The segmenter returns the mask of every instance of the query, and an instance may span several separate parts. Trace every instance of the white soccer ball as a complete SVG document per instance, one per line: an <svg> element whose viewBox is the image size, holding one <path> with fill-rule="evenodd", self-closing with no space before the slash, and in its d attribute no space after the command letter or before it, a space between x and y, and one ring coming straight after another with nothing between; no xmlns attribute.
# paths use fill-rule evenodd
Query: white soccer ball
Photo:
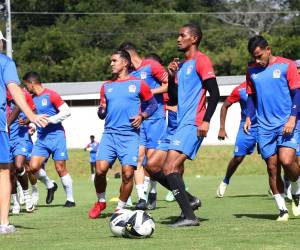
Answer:
<svg viewBox="0 0 300 250"><path fill-rule="evenodd" d="M132 238L145 238L150 237L153 233L155 229L155 224L152 218L147 212L141 210L138 210L134 211L132 216L129 219L126 224L125 229L125 237Z"/></svg>
<svg viewBox="0 0 300 250"><path fill-rule="evenodd" d="M120 237L124 236L125 228L125 226L129 218L132 216L133 212L133 211L125 209L121 209L113 214L111 217L109 224L110 228L111 231L114 236Z"/></svg>

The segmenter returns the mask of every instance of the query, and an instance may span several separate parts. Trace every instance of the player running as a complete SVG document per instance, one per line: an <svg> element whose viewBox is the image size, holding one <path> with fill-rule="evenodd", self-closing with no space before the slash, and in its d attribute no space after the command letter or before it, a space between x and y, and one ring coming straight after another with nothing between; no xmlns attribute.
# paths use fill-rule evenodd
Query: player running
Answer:
<svg viewBox="0 0 300 250"><path fill-rule="evenodd" d="M251 127L251 121L250 117L256 112L258 127L258 142L262 158L266 161L269 178L269 183L279 211L279 215L276 221L287 221L289 217L284 198L284 189L280 171L280 164L283 168L285 173L289 178L291 183L293 202L292 210L295 217L300 215L299 197L300 195L299 178L300 170L295 161L295 152L299 135L299 132L295 126L300 105L300 78L297 72L296 66L293 61L277 56L273 56L267 40L261 36L255 36L248 40L248 50L255 62L247 68L247 88L248 98L247 103L248 115L245 122L244 129L248 134Z"/></svg>
<svg viewBox="0 0 300 250"><path fill-rule="evenodd" d="M142 80L129 75L129 69L131 65L130 55L125 51L117 51L111 55L111 65L114 78L110 81L103 84L100 91L100 104L98 114L100 119L105 119L104 132L101 139L97 153L96 160L96 164L95 187L98 201L94 204L93 208L89 211L89 217L93 219L99 217L101 213L106 207L106 202L105 193L107 184L106 175L108 170L118 158L122 166L122 183L120 189L120 194L118 204L116 210L124 208L132 190L133 186L133 180L134 170L137 165L139 145L139 132L142 121L151 116L157 110L157 103L147 84ZM142 100L145 106L142 112L140 109Z"/></svg>
<svg viewBox="0 0 300 250"><path fill-rule="evenodd" d="M247 100L248 96L246 92L246 81L235 87L235 88L222 105L220 115L220 127L218 136L219 140L224 140L227 136L225 126L226 117L228 108L234 103L239 102L241 109L241 119L239 128L236 139L234 153L234 157L230 161L227 167L226 175L223 180L220 184L218 188L216 193L217 197L222 198L224 195L229 184L230 179L239 166L242 162L247 154L251 154L254 152L257 141L257 122L255 114L251 119L251 128L248 134L244 132L244 125L247 114Z"/></svg>
<svg viewBox="0 0 300 250"><path fill-rule="evenodd" d="M37 113L39 114L43 113L48 115L47 119L49 122L48 126L44 128L38 128L37 133L37 140L32 151L30 163L30 171L36 173L41 169L42 165L48 158L51 153L56 170L61 179L67 198L64 207L75 207L75 202L73 196L72 179L66 167L66 161L68 158L66 143L65 132L61 122L71 115L69 107L61 98L57 93L51 90L42 87L39 76L36 72L27 72L23 78L27 88L30 93L34 94L33 98L36 108ZM49 183L52 187L48 187L48 192L46 200L46 203L49 204L54 200L54 192L56 191L57 187L56 183Z"/></svg>
<svg viewBox="0 0 300 250"><path fill-rule="evenodd" d="M96 155L98 148L99 144L96 140L95 142L95 137L96 136L92 135L90 137L90 143L83 149L86 151L90 152L90 160L91 180L94 181L95 174L96 160Z"/></svg>

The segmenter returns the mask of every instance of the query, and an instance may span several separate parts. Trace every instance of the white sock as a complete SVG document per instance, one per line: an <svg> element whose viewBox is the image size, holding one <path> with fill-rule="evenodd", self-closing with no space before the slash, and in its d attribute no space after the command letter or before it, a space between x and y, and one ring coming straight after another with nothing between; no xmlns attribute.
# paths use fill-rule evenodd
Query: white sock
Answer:
<svg viewBox="0 0 300 250"><path fill-rule="evenodd" d="M290 184L291 182L291 191L292 195L300 195L300 177L299 177L296 182L292 182L291 180Z"/></svg>
<svg viewBox="0 0 300 250"><path fill-rule="evenodd" d="M98 201L101 202L106 202L105 193L105 192L101 193L96 193L97 195Z"/></svg>
<svg viewBox="0 0 300 250"><path fill-rule="evenodd" d="M70 175L69 173L65 175L66 176L61 177L61 181L65 191L67 198L68 201L74 202L73 192L72 185L72 180Z"/></svg>
<svg viewBox="0 0 300 250"><path fill-rule="evenodd" d="M43 183L44 183L48 190L49 189L54 187L53 181L47 176L47 175L45 170L41 168L37 174L37 178Z"/></svg>
<svg viewBox="0 0 300 250"><path fill-rule="evenodd" d="M153 180L151 180L150 183L150 188L151 186L150 193L157 193L157 191L156 186L157 182Z"/></svg>
<svg viewBox="0 0 300 250"><path fill-rule="evenodd" d="M285 211L289 210L286 208L284 197L284 194L277 194L273 195L274 198L276 203L279 210L287 210Z"/></svg>
<svg viewBox="0 0 300 250"><path fill-rule="evenodd" d="M13 204L19 204L17 196L17 194L12 194Z"/></svg>
<svg viewBox="0 0 300 250"><path fill-rule="evenodd" d="M27 190L23 190L23 192L25 199L30 199L30 193L28 188Z"/></svg>
<svg viewBox="0 0 300 250"><path fill-rule="evenodd" d="M148 190L150 182L150 177L146 176L144 176L144 185L143 183L144 187L144 191L146 195L148 192Z"/></svg>
<svg viewBox="0 0 300 250"><path fill-rule="evenodd" d="M38 187L37 184L33 184L35 185L31 185L32 189L33 192L37 192L38 191Z"/></svg>
<svg viewBox="0 0 300 250"><path fill-rule="evenodd" d="M139 200L142 199L146 200L145 199L144 186L144 184L139 184L137 185L136 186L137 192Z"/></svg>
<svg viewBox="0 0 300 250"><path fill-rule="evenodd" d="M127 202L124 202L119 199L117 206L116 210L117 209L123 209L125 207L126 203Z"/></svg>

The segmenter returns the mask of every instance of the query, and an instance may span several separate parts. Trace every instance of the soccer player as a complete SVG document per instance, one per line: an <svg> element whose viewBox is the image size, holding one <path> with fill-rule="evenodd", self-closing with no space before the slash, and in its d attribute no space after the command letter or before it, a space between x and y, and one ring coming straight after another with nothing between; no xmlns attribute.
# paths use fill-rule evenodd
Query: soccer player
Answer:
<svg viewBox="0 0 300 250"><path fill-rule="evenodd" d="M71 115L70 110L68 106L55 91L44 88L41 83L39 75L35 72L29 72L24 75L23 79L29 92L34 94L33 100L38 114L44 113L48 115L47 119L49 122L48 126L44 128L38 128L37 133L37 140L32 151L30 163L30 171L36 173L41 169L42 165L51 153L56 170L59 175L67 197L64 207L74 207L75 203L73 195L72 179L66 167L66 161L68 158L66 143L65 132L61 122ZM53 187L48 187L48 191L46 201L48 205L54 200L54 192L56 191L57 187L56 183L51 183Z"/></svg>
<svg viewBox="0 0 300 250"><path fill-rule="evenodd" d="M90 160L91 176L91 180L94 181L95 173L96 159L96 155L99 144L96 140L95 142L95 137L96 136L92 135L90 137L90 142L84 149L85 151L89 151L90 153Z"/></svg>
<svg viewBox="0 0 300 250"><path fill-rule="evenodd" d="M235 143L234 156L230 161L227 167L227 171L223 180L220 184L218 188L216 193L217 197L221 198L224 196L226 189L229 184L230 179L239 166L242 162L247 154L252 154L255 148L257 140L257 123L255 113L251 120L252 125L249 133L244 133L244 125L247 114L247 100L248 96L246 92L246 81L235 87L235 88L222 105L220 115L220 127L218 135L219 140L224 140L227 136L225 126L226 117L228 108L234 103L239 102L241 109L241 119L239 128Z"/></svg>
<svg viewBox="0 0 300 250"><path fill-rule="evenodd" d="M131 73L132 76L142 79L148 84L158 104L158 108L154 114L148 119L142 122L140 134L141 139L139 151L139 157L137 169L135 172L135 179L139 200L135 208L144 210L147 208L145 192L145 185L148 189L148 184L144 185L144 175L143 162L145 157L148 158L153 154L154 150L158 148L159 144L164 140L162 131L166 129L164 102L163 93L167 93L168 83L168 74L159 62L150 58L143 59L138 54L135 45L129 42L127 42L120 45L120 50L125 50L130 54L132 63L134 69ZM154 203L156 199L156 194L149 195L150 203ZM145 104L142 102L142 112L145 108ZM146 176L146 183L150 181Z"/></svg>
<svg viewBox="0 0 300 250"><path fill-rule="evenodd" d="M96 173L94 182L98 200L89 212L89 217L93 219L99 217L101 213L106 207L105 193L107 184L106 175L109 168L113 165L114 161L118 158L122 166L122 183L120 189L120 194L118 204L116 210L124 208L132 190L134 170L137 164L139 145L139 132L142 121L151 116L157 110L157 103L147 84L142 80L129 75L129 69L131 65L130 55L125 51L115 51L111 57L111 62L112 72L114 76L112 81L107 82L102 85L100 92L100 104L98 112L99 119L105 119L104 131L98 149L96 159ZM143 111L140 110L141 100L145 104Z"/></svg>
<svg viewBox="0 0 300 250"><path fill-rule="evenodd" d="M283 167L285 174L290 178L291 184L293 202L292 209L295 216L300 216L299 195L300 197L299 178L300 170L295 161L295 152L299 135L299 132L295 126L300 104L300 79L294 62L285 58L272 55L270 46L265 38L261 36L255 36L248 40L248 50L255 62L247 68L247 89L248 97L247 104L248 114L244 126L245 130L248 134L251 127L251 121L250 116L256 111L258 126L258 143L261 154L266 163L269 176L269 183L279 211L279 215L276 221L287 221L289 217L284 198L284 189L280 171L281 166Z"/></svg>
<svg viewBox="0 0 300 250"><path fill-rule="evenodd" d="M0 116L0 186L0 234L5 234L14 233L16 230L14 226L9 224L8 214L9 212L11 188L10 177L10 152L6 116L6 87L11 94L13 99L16 103L26 115L30 121L40 126L46 126L48 122L44 115L35 115L27 104L25 98L21 89L18 85L20 84L15 64L13 60L3 54L0 54ZM6 41L1 32L0 33L0 51L2 51L5 40Z"/></svg>

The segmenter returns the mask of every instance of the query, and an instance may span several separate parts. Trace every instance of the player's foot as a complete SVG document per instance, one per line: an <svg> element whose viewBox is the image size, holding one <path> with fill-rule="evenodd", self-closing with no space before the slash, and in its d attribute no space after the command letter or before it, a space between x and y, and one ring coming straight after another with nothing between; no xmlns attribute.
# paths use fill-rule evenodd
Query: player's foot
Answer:
<svg viewBox="0 0 300 250"><path fill-rule="evenodd" d="M169 191L166 196L165 199L166 201L171 202L175 201L176 200L172 192L170 191Z"/></svg>
<svg viewBox="0 0 300 250"><path fill-rule="evenodd" d="M31 198L30 196L28 197L26 197L25 200L25 204L26 212L30 213L34 211L35 208Z"/></svg>
<svg viewBox="0 0 300 250"><path fill-rule="evenodd" d="M177 219L179 220L170 226L174 228L179 227L194 226L199 226L200 224L198 219L197 218L193 219L192 219L180 218L182 219Z"/></svg>
<svg viewBox="0 0 300 250"><path fill-rule="evenodd" d="M147 208L147 204L146 200L142 199L140 199L136 205L135 208L137 210L146 210Z"/></svg>
<svg viewBox="0 0 300 250"><path fill-rule="evenodd" d="M12 214L16 214L15 215L20 213L20 204L18 203L14 203L12 209Z"/></svg>
<svg viewBox="0 0 300 250"><path fill-rule="evenodd" d="M16 232L16 228L12 225L0 225L0 234L9 234L14 233Z"/></svg>
<svg viewBox="0 0 300 250"><path fill-rule="evenodd" d="M279 210L279 215L277 219L276 220L276 221L283 222L287 222L289 218L289 215L287 210Z"/></svg>
<svg viewBox="0 0 300 250"><path fill-rule="evenodd" d="M198 208L202 206L201 200L199 198L195 197L193 199L188 202L190 202L190 206L191 206L193 210L198 210Z"/></svg>
<svg viewBox="0 0 300 250"><path fill-rule="evenodd" d="M39 193L37 189L32 189L32 193L31 198L34 206L37 206L39 198Z"/></svg>
<svg viewBox="0 0 300 250"><path fill-rule="evenodd" d="M72 201L67 200L64 205L64 207L69 207L67 208L74 207L76 206L76 203Z"/></svg>
<svg viewBox="0 0 300 250"><path fill-rule="evenodd" d="M292 195L293 202L292 203L292 211L294 216L299 216L300 214L300 199L299 201L300 195Z"/></svg>
<svg viewBox="0 0 300 250"><path fill-rule="evenodd" d="M133 206L131 196L130 196L127 201L125 206L128 207L132 207Z"/></svg>
<svg viewBox="0 0 300 250"><path fill-rule="evenodd" d="M53 181L54 186L52 188L48 189L46 200L46 204L51 204L54 199L54 194L56 191L58 187L56 183L54 182Z"/></svg>
<svg viewBox="0 0 300 250"><path fill-rule="evenodd" d="M216 192L217 197L219 198L223 198L227 188L228 184L227 184L222 181L219 186Z"/></svg>
<svg viewBox="0 0 300 250"><path fill-rule="evenodd" d="M101 213L106 207L106 202L96 202L93 207L89 212L89 218L94 219L99 217Z"/></svg>
<svg viewBox="0 0 300 250"><path fill-rule="evenodd" d="M156 207L157 193L149 193L148 198L148 203L147 208L150 210L154 210Z"/></svg>

